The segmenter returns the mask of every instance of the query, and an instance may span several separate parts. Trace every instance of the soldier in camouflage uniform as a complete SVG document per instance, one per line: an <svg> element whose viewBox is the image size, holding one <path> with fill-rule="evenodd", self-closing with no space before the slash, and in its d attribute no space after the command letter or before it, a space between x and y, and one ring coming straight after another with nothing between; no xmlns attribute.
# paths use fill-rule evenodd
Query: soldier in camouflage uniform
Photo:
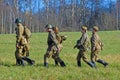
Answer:
<svg viewBox="0 0 120 80"><path fill-rule="evenodd" d="M48 46L47 50L44 56L44 66L47 67L48 67L48 59L51 55L52 57L55 61L59 62L62 67L66 66L64 65L66 64L62 61L64 60L61 60L60 56L59 58L59 54L60 48L58 46L58 39L57 41L56 36L53 30L51 25L46 25L46 30L49 34L48 35L48 41L47 39Z"/></svg>
<svg viewBox="0 0 120 80"><path fill-rule="evenodd" d="M59 30L57 26L55 26L54 28L53 26L53 31L54 31L56 35L56 39L58 40L58 47L60 48L60 52L61 51L63 47L62 42L66 40L67 36L64 36L59 34ZM58 63L55 59L55 64L57 67ZM59 54L58 55L59 57Z"/></svg>
<svg viewBox="0 0 120 80"><path fill-rule="evenodd" d="M87 50L89 47L89 38L87 34L87 27L86 26L82 26L81 31L82 35L80 39L79 41L78 39L76 46L75 44L74 48L78 48L79 50L77 57L77 63L78 67L81 67L81 59L83 59L83 61L87 63L89 66L94 67L95 67L93 63L92 62L88 62L86 55L87 51Z"/></svg>
<svg viewBox="0 0 120 80"><path fill-rule="evenodd" d="M17 26L15 30L16 30L16 52L15 50L16 64L19 65L24 65L24 61L26 61L31 65L35 64L34 63L34 61L26 57L27 56L23 54L23 49L24 47L27 43L27 41L24 35L23 36L24 32L24 28L22 24L22 20L17 18L15 21L15 22Z"/></svg>
<svg viewBox="0 0 120 80"><path fill-rule="evenodd" d="M100 39L100 38L97 33L98 29L97 25L96 27L95 25L93 28L91 40L91 58L92 64L93 62L95 66L95 61L104 65L105 68L108 64L108 63L103 60L102 60L98 58L98 54L102 49L103 45Z"/></svg>

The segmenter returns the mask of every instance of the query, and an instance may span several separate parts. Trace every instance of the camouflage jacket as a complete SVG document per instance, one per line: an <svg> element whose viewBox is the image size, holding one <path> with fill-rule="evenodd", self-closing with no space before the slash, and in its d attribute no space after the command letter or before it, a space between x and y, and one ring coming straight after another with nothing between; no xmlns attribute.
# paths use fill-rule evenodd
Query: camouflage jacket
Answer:
<svg viewBox="0 0 120 80"><path fill-rule="evenodd" d="M56 35L53 30L51 30L48 35L48 39L47 40L48 46L49 46L53 45L51 46L55 45L58 49L58 41L56 37Z"/></svg>
<svg viewBox="0 0 120 80"><path fill-rule="evenodd" d="M94 47L94 50L101 50L103 45L97 33L93 33L91 39L91 49L92 51Z"/></svg>
<svg viewBox="0 0 120 80"><path fill-rule="evenodd" d="M60 34L56 34L56 40L57 38L59 45L61 41L61 35Z"/></svg>
<svg viewBox="0 0 120 80"><path fill-rule="evenodd" d="M23 34L24 34L24 28L21 24L20 26L16 27L16 43L20 45L21 43L21 45L26 44L26 40Z"/></svg>
<svg viewBox="0 0 120 80"><path fill-rule="evenodd" d="M87 34L88 33L83 33L77 45L78 45L80 50L87 50L89 47L89 38Z"/></svg>

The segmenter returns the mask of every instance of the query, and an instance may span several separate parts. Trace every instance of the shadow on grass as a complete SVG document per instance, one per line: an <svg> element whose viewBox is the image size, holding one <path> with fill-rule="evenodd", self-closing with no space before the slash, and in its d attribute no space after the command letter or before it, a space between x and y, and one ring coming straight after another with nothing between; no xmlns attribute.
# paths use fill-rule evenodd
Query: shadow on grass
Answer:
<svg viewBox="0 0 120 80"><path fill-rule="evenodd" d="M11 67L16 67L21 66L23 65L18 65L10 63L11 62L6 62L0 61L0 66ZM39 67L44 67L44 64L43 63L33 64L35 65L30 65L26 63L25 64L24 66L28 66ZM49 67L62 67L60 65L58 66L53 65L55 64L49 64Z"/></svg>
<svg viewBox="0 0 120 80"><path fill-rule="evenodd" d="M42 63L38 64L33 65L36 67L44 67L44 64ZM49 64L48 67L62 67L60 65L56 66L54 65L56 64Z"/></svg>
<svg viewBox="0 0 120 80"><path fill-rule="evenodd" d="M0 66L3 66L10 67L15 65L8 63L10 62L6 62L0 61Z"/></svg>

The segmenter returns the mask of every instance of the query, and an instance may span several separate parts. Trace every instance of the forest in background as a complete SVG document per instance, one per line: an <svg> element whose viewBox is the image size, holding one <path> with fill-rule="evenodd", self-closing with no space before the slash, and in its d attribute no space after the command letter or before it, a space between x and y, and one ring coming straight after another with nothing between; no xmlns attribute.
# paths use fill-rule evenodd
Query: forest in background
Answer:
<svg viewBox="0 0 120 80"><path fill-rule="evenodd" d="M31 29L32 32L43 32L44 30L44 26L47 24L52 24L53 26L57 25L60 29L60 31L79 31L81 26L85 24L88 28L88 30L92 30L91 29L94 25L99 26L100 30L119 30L120 28L120 0L0 0L0 33L2 34L6 33L7 34L15 33L15 28L16 26L14 22L16 18L20 17L23 21L23 24L27 26Z"/></svg>

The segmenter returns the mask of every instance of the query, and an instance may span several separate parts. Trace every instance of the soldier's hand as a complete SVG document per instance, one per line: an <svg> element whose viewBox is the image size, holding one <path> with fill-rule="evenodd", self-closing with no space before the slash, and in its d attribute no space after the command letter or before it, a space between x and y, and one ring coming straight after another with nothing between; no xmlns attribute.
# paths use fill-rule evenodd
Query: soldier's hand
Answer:
<svg viewBox="0 0 120 80"><path fill-rule="evenodd" d="M19 44L17 44L16 47L19 48Z"/></svg>
<svg viewBox="0 0 120 80"><path fill-rule="evenodd" d="M60 52L60 48L58 48L57 51Z"/></svg>
<svg viewBox="0 0 120 80"><path fill-rule="evenodd" d="M95 51L95 47L93 47L92 49L93 53Z"/></svg>

